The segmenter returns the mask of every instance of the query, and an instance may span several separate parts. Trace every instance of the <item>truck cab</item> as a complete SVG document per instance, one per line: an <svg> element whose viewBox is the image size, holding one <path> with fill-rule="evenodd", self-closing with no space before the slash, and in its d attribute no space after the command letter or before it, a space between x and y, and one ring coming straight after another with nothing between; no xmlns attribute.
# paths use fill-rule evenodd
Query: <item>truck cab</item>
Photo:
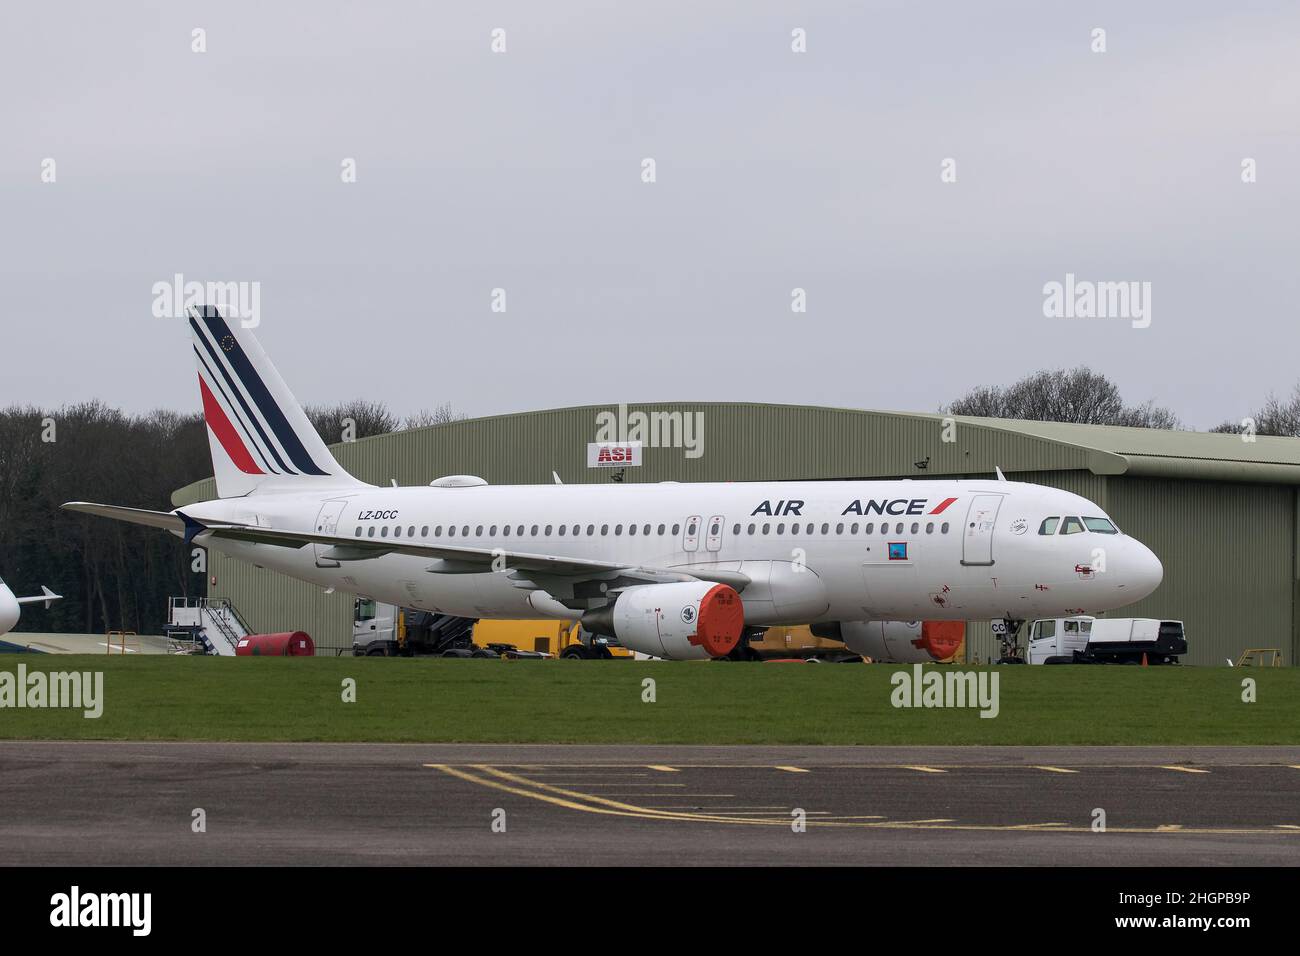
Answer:
<svg viewBox="0 0 1300 956"><path fill-rule="evenodd" d="M1073 617L1035 620L1031 627L1027 649L1027 660L1028 664L1074 663L1077 655L1086 652L1095 618L1081 615Z"/></svg>

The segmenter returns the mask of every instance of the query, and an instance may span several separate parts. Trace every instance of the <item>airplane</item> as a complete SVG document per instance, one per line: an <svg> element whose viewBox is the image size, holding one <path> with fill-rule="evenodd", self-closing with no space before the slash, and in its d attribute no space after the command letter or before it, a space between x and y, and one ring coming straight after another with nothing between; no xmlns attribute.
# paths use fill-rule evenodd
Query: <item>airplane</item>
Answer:
<svg viewBox="0 0 1300 956"><path fill-rule="evenodd" d="M0 636L7 634L16 626L20 618L21 610L21 605L43 602L47 610L53 601L61 599L61 595L56 594L46 587L42 585L42 595L21 598L17 598L7 584L0 577Z"/></svg>
<svg viewBox="0 0 1300 956"><path fill-rule="evenodd" d="M1004 479L904 480L493 486L477 476L449 475L417 487L379 487L358 480L337 464L250 329L226 320L214 306L194 306L188 316L218 498L166 512L74 501L63 508L166 530L192 543L330 590L343 590L394 605L472 618L554 618L580 621L587 630L654 657L671 659L744 658L747 635L774 624L860 624L867 621L1026 619L1100 612L1133 603L1155 591L1164 569L1150 549L1118 528L1099 505L1068 491Z"/></svg>

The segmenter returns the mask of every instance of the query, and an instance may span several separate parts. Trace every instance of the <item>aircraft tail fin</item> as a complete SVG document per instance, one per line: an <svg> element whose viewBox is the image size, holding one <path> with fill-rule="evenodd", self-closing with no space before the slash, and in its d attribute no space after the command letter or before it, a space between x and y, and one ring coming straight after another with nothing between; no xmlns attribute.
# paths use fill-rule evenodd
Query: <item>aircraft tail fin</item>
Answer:
<svg viewBox="0 0 1300 956"><path fill-rule="evenodd" d="M339 465L308 419L251 330L238 322L228 322L214 306L194 306L188 310L203 408L219 498L237 497L260 491L362 484Z"/></svg>

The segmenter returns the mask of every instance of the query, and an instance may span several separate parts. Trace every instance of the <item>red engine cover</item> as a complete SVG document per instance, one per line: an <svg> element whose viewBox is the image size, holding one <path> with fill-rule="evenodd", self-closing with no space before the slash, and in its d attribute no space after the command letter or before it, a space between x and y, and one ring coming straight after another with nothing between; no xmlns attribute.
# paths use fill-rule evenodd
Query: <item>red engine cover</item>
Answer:
<svg viewBox="0 0 1300 956"><path fill-rule="evenodd" d="M732 651L738 643L743 629L744 619L743 603L738 593L728 585L718 584L709 590L700 601L696 635L688 639L692 645L701 646L712 656L724 656Z"/></svg>

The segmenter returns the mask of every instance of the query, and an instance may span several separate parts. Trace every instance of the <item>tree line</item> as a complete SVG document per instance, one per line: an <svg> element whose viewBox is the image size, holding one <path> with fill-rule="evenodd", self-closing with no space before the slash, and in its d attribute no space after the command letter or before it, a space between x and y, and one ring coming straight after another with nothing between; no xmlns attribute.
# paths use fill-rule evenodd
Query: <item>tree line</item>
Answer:
<svg viewBox="0 0 1300 956"><path fill-rule="evenodd" d="M65 597L46 610L40 605L25 606L19 631L101 633L111 629L161 635L166 621L168 597L206 595L205 570L174 536L152 529L61 510L63 502L82 500L155 510L170 510L172 491L212 475L207 431L201 416L159 410L135 416L94 401L47 410L24 405L0 409L0 575L18 596L37 594L43 584ZM313 406L305 411L324 441L331 443L464 418L447 405L400 418L380 403L353 401L331 406Z"/></svg>

